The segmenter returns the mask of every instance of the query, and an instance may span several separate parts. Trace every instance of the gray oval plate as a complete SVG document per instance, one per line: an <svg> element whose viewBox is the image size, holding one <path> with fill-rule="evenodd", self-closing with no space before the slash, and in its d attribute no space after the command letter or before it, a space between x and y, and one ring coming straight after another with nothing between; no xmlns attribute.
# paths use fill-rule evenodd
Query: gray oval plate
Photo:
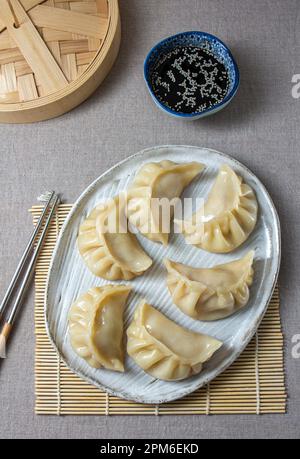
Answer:
<svg viewBox="0 0 300 459"><path fill-rule="evenodd" d="M271 199L265 188L255 175L240 163L228 156L209 149L186 146L162 146L145 150L129 158L110 169L87 188L77 201L64 225L54 252L47 284L45 308L47 329L50 338L68 367L84 379L113 395L138 402L159 404L183 397L211 381L235 361L254 335L265 313L277 279L280 263L280 226L277 214ZM206 171L183 193L185 197L206 197L221 164L227 163L255 190L259 203L260 211L257 225L253 233L243 246L232 254L226 255L211 254L186 244L181 235L173 235L167 248L139 236L140 241L154 261L153 267L145 275L130 282L134 290L125 313L125 327L129 324L137 304L141 298L145 298L153 305L179 324L197 332L209 334L223 341L224 345L205 366L200 374L180 382L167 382L156 380L144 372L127 356L126 361L126 372L122 374L101 369L90 368L87 363L73 352L68 339L68 312L71 305L78 295L93 286L100 286L108 283L90 273L80 258L76 245L77 234L80 223L99 202L114 196L127 188L135 173L145 162L168 159L178 162L199 161L207 165ZM196 321L183 314L173 303L166 287L165 280L166 275L162 262L165 257L197 266L211 266L239 258L251 249L255 249L255 277L251 292L249 304L238 313L224 320L207 323Z"/></svg>

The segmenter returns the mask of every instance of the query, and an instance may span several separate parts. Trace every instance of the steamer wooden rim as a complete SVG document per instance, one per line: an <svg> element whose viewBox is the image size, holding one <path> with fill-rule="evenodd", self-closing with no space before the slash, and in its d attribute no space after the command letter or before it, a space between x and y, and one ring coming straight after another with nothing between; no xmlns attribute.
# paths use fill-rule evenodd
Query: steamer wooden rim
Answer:
<svg viewBox="0 0 300 459"><path fill-rule="evenodd" d="M110 70L118 54L120 43L120 18L118 0L85 0L85 2L81 2L74 0L68 0L73 6L77 3L81 5L85 3L89 5L106 2L108 6L107 28L102 42L84 71L72 81L67 81L65 86L55 91L31 100L13 103L0 103L0 122L15 123L24 123L44 120L58 116L70 110L79 104L92 94L93 91L98 87ZM25 4L29 2L33 3L34 0L0 0L0 3L9 1L13 4ZM45 2L41 0L38 6L48 6L49 2L63 4L60 0L49 0ZM88 37L81 37L85 41ZM0 37L3 32L3 27L1 32ZM0 20L1 16L1 6L0 11ZM89 16L95 18L95 16L91 15ZM74 33L73 36L78 39ZM97 16L101 20L101 16Z"/></svg>

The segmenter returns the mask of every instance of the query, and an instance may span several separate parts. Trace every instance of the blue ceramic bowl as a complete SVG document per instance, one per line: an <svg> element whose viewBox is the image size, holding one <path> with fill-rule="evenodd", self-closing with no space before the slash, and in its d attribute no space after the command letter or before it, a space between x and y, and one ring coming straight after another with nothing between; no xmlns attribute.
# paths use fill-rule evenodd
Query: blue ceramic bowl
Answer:
<svg viewBox="0 0 300 459"><path fill-rule="evenodd" d="M226 107L235 95L238 89L240 80L238 67L228 47L223 42L213 35L204 32L196 31L191 31L178 34L165 39L152 48L147 57L144 64L144 76L150 93L153 99L159 108L171 115L177 118L182 118L190 120L195 120L215 113ZM195 46L212 52L219 62L223 63L228 73L230 82L228 92L224 99L218 104L199 113L186 114L175 111L166 106L156 97L151 84L151 76L158 60L165 54L169 53L171 50L181 46Z"/></svg>

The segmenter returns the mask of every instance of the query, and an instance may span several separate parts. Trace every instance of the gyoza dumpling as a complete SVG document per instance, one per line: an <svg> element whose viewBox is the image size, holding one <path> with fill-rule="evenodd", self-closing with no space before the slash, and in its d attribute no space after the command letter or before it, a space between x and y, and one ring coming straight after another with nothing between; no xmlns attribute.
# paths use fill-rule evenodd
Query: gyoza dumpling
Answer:
<svg viewBox="0 0 300 459"><path fill-rule="evenodd" d="M183 191L204 168L204 165L196 162L178 164L168 160L161 161L163 162L145 164L138 172L133 183L128 191L128 201L127 214L130 221L144 236L153 241L167 245L170 231L169 226L174 210L173 206L169 207L164 214L166 219L162 219L162 207L157 204L163 205L164 198L170 201L176 198L179 198Z"/></svg>
<svg viewBox="0 0 300 459"><path fill-rule="evenodd" d="M213 268L195 268L168 260L164 260L168 271L167 280L167 284L173 300L176 305L186 314L196 319L206 321L216 320L224 318L234 313L246 305L249 299L249 286L251 286L253 281L253 264L254 252L250 251L244 258L225 264L216 266Z"/></svg>
<svg viewBox="0 0 300 459"><path fill-rule="evenodd" d="M69 336L72 347L77 354L88 362L91 367L96 368L103 367L110 370L124 372L123 326L123 317L124 307L128 296L132 288L128 286L106 285L108 286L92 288L87 292L79 297L71 307L69 314Z"/></svg>
<svg viewBox="0 0 300 459"><path fill-rule="evenodd" d="M210 359L215 352L222 346L221 342L209 336L193 332L176 324L143 300L135 312L134 319L127 331L128 342L127 343L127 352L142 369L156 378L168 381L182 380L194 374L198 374L202 369L203 363Z"/></svg>
<svg viewBox="0 0 300 459"><path fill-rule="evenodd" d="M79 251L88 268L97 276L110 280L129 280L142 274L152 265L152 260L144 251L141 247L135 235L128 230L125 212L126 201L123 196L118 196L96 207L82 224L79 229L78 244Z"/></svg>
<svg viewBox="0 0 300 459"><path fill-rule="evenodd" d="M257 223L258 204L254 193L251 187L244 183L240 177L227 165L222 165L215 183L203 208L194 214L191 220L183 222L183 229L185 236L187 242L207 251L215 253L227 253L232 251L245 242Z"/></svg>

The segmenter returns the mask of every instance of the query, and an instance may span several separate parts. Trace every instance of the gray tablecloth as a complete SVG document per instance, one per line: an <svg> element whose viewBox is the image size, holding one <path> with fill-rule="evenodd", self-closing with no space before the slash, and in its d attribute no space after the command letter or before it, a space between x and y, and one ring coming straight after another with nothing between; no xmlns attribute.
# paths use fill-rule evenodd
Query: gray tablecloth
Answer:
<svg viewBox="0 0 300 459"><path fill-rule="evenodd" d="M58 119L33 125L0 125L1 154L0 177L1 190L0 235L0 290L3 294L32 228L31 219L27 211L43 190L54 189L63 193L65 201L72 202L90 182L115 163L144 148L158 144L189 144L206 146L229 153L251 168L265 184L273 197L281 219L283 240L283 258L280 279L282 303L282 317L286 349L286 370L289 398L288 415L191 417L64 417L38 417L34 415L34 347L33 294L29 297L10 345L7 359L0 364L0 437L136 438L269 437L300 437L300 359L292 359L292 337L300 332L300 260L299 246L300 202L300 100L292 97L292 76L300 73L300 0L120 0L123 25L123 39L119 58L110 75L91 99L70 113ZM241 85L238 95L228 108L215 116L199 122L187 123L169 118L155 107L147 93L142 74L143 60L150 47L162 38L176 32L194 29L208 31L220 37L231 47L240 67Z"/></svg>

